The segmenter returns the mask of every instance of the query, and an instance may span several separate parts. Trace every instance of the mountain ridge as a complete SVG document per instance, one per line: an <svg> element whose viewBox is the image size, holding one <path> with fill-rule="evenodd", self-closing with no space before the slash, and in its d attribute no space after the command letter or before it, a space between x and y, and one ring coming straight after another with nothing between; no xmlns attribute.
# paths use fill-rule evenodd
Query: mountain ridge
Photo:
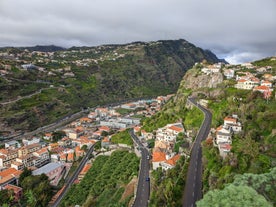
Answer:
<svg viewBox="0 0 276 207"><path fill-rule="evenodd" d="M18 130L31 130L52 122L62 117L86 107L90 107L135 98L150 97L172 93L176 91L185 72L197 62L206 61L212 63L221 61L216 56L192 44L185 40L164 40L148 43L138 42L122 45L110 45L106 46L73 48L54 52L33 52L25 50L16 49L4 51L3 56L0 56L0 67L7 68L6 73L0 78L1 92L2 96L0 102L17 99L33 93L40 92L31 97L26 98L5 105L0 108L1 115L0 120L3 124L3 128L8 128Z"/></svg>

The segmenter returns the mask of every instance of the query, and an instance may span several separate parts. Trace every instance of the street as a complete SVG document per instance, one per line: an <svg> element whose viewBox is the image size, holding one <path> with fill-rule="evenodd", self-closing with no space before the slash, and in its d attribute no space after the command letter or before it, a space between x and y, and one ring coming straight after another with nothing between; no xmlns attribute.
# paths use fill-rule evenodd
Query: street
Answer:
<svg viewBox="0 0 276 207"><path fill-rule="evenodd" d="M195 203L202 198L202 153L201 142L205 139L206 139L209 133L211 125L212 117L212 115L209 110L206 109L200 105L192 98L188 98L188 102L189 101L198 108L204 113L204 121L203 121L199 131L196 138L191 152L190 161L186 181L184 194L183 207L196 207Z"/></svg>
<svg viewBox="0 0 276 207"><path fill-rule="evenodd" d="M130 132L130 134L139 147L141 152L141 158L139 174L139 178L138 183L137 190L134 203L132 206L135 207L147 207L148 205L149 198L150 192L150 188L149 171L150 167L149 160L146 158L149 156L149 152L148 151L143 145L138 138L134 133L133 128Z"/></svg>

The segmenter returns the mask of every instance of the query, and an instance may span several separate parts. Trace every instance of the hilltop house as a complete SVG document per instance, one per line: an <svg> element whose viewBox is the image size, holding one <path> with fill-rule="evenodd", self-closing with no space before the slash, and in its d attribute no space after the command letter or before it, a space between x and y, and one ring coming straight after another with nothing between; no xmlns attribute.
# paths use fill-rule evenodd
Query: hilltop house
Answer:
<svg viewBox="0 0 276 207"><path fill-rule="evenodd" d="M226 126L221 126L216 129L216 142L217 144L222 143L227 143L231 144L232 142L231 136L232 132L230 127Z"/></svg>
<svg viewBox="0 0 276 207"><path fill-rule="evenodd" d="M224 124L225 126L229 126L234 133L237 133L242 131L242 127L240 122L237 121L237 118L231 117L225 117L224 120Z"/></svg>
<svg viewBox="0 0 276 207"><path fill-rule="evenodd" d="M245 79L239 79L237 83L236 85L235 83L235 88L240 89L250 90L254 88L254 87L259 85L260 82L259 79L255 78L252 78L247 80Z"/></svg>

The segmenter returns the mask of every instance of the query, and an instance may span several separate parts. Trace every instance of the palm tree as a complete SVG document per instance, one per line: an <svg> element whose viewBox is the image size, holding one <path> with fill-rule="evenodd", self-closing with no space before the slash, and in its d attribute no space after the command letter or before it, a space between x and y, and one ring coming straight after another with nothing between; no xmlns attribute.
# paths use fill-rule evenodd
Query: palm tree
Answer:
<svg viewBox="0 0 276 207"><path fill-rule="evenodd" d="M37 201L34 194L32 190L28 190L25 194L27 198L27 206L30 207L35 207L37 202Z"/></svg>

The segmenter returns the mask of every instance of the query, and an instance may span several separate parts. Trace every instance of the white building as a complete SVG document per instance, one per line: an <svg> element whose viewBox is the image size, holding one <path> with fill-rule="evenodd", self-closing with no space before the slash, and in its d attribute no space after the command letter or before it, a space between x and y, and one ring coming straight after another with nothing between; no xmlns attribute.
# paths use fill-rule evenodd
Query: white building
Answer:
<svg viewBox="0 0 276 207"><path fill-rule="evenodd" d="M227 143L231 144L232 142L231 133L232 135L230 127L227 128L226 126L221 126L217 128L216 133L216 142L217 144L222 143Z"/></svg>
<svg viewBox="0 0 276 207"><path fill-rule="evenodd" d="M6 143L5 144L5 149L9 148L10 149L14 149L22 147L21 146L21 144L17 141L14 140L10 141Z"/></svg>
<svg viewBox="0 0 276 207"><path fill-rule="evenodd" d="M40 142L40 138L36 138L28 139L24 138L23 137L22 142L24 145L25 146L33 144L36 144Z"/></svg>

